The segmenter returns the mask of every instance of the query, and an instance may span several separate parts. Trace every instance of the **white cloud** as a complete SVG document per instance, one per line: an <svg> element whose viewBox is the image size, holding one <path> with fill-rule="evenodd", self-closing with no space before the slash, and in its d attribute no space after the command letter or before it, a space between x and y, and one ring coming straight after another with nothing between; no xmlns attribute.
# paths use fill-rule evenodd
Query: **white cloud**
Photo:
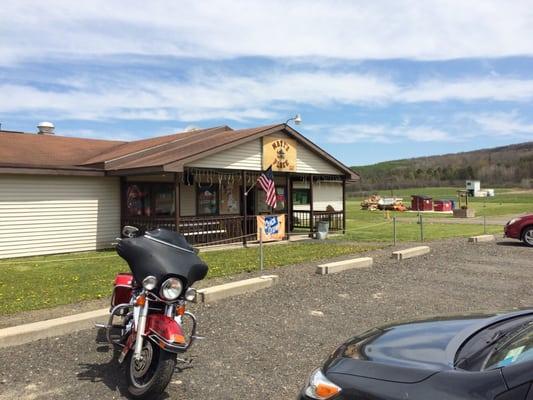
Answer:
<svg viewBox="0 0 533 400"><path fill-rule="evenodd" d="M407 140L415 142L456 142L457 140L454 136L443 130L429 126L420 125L418 126L411 126L403 124L397 126L380 124L343 124L339 125L314 125L306 128L311 134L315 140L323 142L344 144L359 143L382 143L391 144L401 142Z"/></svg>
<svg viewBox="0 0 533 400"><path fill-rule="evenodd" d="M414 59L447 59L473 57L499 57L519 55L533 55L533 17L530 0L515 0L511 4L497 0L474 1L452 0L445 1L387 0L366 2L317 0L312 2L301 0L236 0L184 1L154 0L149 2L137 0L125 2L101 0L78 2L67 0L20 0L2 3L0 35L8 39L1 42L2 63L7 64L23 61L42 61L49 59L108 57L124 55L198 57L214 59L244 56L262 56L280 58L303 57L320 57L352 60L405 58Z"/></svg>
<svg viewBox="0 0 533 400"><path fill-rule="evenodd" d="M0 89L5 96L0 97L0 109L4 114L30 112L50 118L97 120L109 119L168 120L194 121L219 118L241 121L257 119L275 119L278 115L277 111L285 104L303 103L316 106L326 106L334 103L349 104L379 102L393 95L397 90L396 85L384 79L362 74L329 74L324 72L310 73L274 73L253 78L237 76L213 75L195 75L185 82L129 80L121 76L114 80L99 77L87 82L75 79L69 90L46 90L27 85L3 84Z"/></svg>
<svg viewBox="0 0 533 400"><path fill-rule="evenodd" d="M389 79L372 74L330 72L322 70L311 72L287 72L273 70L253 77L234 75L193 73L182 81L135 79L126 75L109 77L103 76L94 76L90 79L61 80L62 89L44 89L36 86L17 84L0 84L0 109L2 114L30 113L36 118L53 119L108 120L112 119L166 121L199 121L211 119L223 119L239 121L262 120L278 120L284 117L288 108L294 109L301 105L325 109L336 105L355 106L378 106L402 103L440 102L449 100L472 101L527 101L533 99L533 80L522 80L496 77L490 78L473 78L456 81L445 80L415 83L409 86L403 86ZM433 132L431 136L438 137L438 133Z"/></svg>
<svg viewBox="0 0 533 400"><path fill-rule="evenodd" d="M527 121L515 111L511 112L477 113L465 114L456 115L456 119L470 122L477 130L488 136L506 138L533 139L533 123ZM473 133L467 133L468 136L476 136L479 134Z"/></svg>
<svg viewBox="0 0 533 400"><path fill-rule="evenodd" d="M451 100L471 101L480 100L513 101L521 101L533 99L533 80L524 80L498 77L484 78L479 78L461 79L453 81L431 80L422 82L412 87L404 89L398 97L398 100L408 102L431 102Z"/></svg>

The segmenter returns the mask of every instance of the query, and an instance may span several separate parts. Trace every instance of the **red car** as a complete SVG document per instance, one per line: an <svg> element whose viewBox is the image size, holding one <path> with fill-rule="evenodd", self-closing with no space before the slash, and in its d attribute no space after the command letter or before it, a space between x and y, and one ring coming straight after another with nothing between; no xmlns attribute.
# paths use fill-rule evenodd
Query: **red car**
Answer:
<svg viewBox="0 0 533 400"><path fill-rule="evenodd" d="M514 218L507 223L504 228L504 237L507 237L521 240L528 246L533 247L533 214L523 216Z"/></svg>

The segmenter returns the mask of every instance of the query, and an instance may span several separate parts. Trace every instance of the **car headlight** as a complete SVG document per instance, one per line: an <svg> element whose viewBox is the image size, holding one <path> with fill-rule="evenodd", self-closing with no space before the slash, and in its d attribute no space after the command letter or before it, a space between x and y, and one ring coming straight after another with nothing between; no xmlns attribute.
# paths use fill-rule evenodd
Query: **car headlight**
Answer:
<svg viewBox="0 0 533 400"><path fill-rule="evenodd" d="M168 300L173 300L177 299L180 295L183 289L183 285L180 279L176 278L169 278L161 285L160 294L163 299Z"/></svg>
<svg viewBox="0 0 533 400"><path fill-rule="evenodd" d="M152 290L156 287L157 283L157 279L153 276L147 276L147 277L143 279L142 284L144 289L148 290Z"/></svg>
<svg viewBox="0 0 533 400"><path fill-rule="evenodd" d="M305 390L305 395L313 399L320 400L325 400L329 399L338 394L341 390L341 388L326 378L320 369L316 369L311 375L307 386Z"/></svg>
<svg viewBox="0 0 533 400"><path fill-rule="evenodd" d="M521 220L521 218L514 218L510 220L507 224L507 225L511 225Z"/></svg>

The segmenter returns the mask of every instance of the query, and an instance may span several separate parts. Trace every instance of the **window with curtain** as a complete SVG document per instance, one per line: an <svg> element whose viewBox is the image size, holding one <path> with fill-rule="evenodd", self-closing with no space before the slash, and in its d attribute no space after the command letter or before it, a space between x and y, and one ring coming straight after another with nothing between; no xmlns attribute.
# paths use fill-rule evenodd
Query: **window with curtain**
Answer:
<svg viewBox="0 0 533 400"><path fill-rule="evenodd" d="M126 202L126 215L131 217L136 216L174 216L174 188L173 184L161 183L132 183L127 184L125 196Z"/></svg>
<svg viewBox="0 0 533 400"><path fill-rule="evenodd" d="M197 191L197 215L219 215L219 189L218 184L212 184L210 185L200 185Z"/></svg>

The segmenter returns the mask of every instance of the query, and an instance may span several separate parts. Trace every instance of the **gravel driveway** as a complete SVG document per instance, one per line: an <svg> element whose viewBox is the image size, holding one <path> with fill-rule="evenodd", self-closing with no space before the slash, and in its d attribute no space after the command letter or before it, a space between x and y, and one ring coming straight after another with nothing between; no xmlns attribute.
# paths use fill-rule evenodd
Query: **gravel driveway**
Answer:
<svg viewBox="0 0 533 400"><path fill-rule="evenodd" d="M424 257L399 262L389 259L390 249L373 252L375 263L373 269L357 270L329 276L316 276L312 265L304 265L279 269L280 282L273 288L207 305L197 305L192 308L199 318L200 332L208 338L194 346L189 355L193 360L192 366L176 373L163 399L293 399L309 372L315 367L341 342L352 335L376 325L433 315L509 309L533 304L532 262L533 250L511 241L475 245L467 244L465 239L455 239L431 244L432 252ZM95 343L96 331L87 330L71 335L39 341L28 345L0 350L3 368L0 373L0 399L122 399L122 373L111 360L113 354Z"/></svg>

